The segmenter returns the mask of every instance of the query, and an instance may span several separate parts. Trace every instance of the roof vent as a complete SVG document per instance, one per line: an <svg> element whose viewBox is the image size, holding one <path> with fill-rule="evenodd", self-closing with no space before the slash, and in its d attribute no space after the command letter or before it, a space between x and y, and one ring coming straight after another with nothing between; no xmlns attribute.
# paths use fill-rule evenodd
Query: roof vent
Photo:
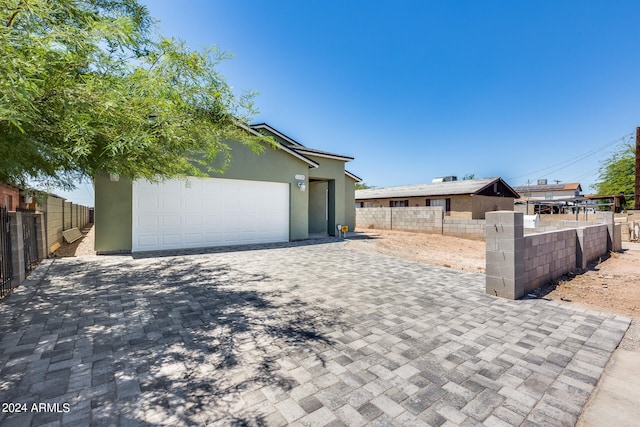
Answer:
<svg viewBox="0 0 640 427"><path fill-rule="evenodd" d="M444 177L438 177L433 179L432 182L433 183L449 182L453 181L457 181L457 176L446 176Z"/></svg>
<svg viewBox="0 0 640 427"><path fill-rule="evenodd" d="M540 185L547 185L547 179L538 179L537 184Z"/></svg>

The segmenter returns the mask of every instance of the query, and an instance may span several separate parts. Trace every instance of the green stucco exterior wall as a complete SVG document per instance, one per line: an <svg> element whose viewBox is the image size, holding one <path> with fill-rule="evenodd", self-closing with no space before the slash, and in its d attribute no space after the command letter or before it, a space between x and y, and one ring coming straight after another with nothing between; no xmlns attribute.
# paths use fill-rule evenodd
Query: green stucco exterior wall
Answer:
<svg viewBox="0 0 640 427"><path fill-rule="evenodd" d="M336 224L346 224L345 205L345 182L347 178L344 171L344 161L313 156L307 156L321 165L318 168L309 170L309 178L314 179L327 180L329 191L329 216L328 231L330 235L336 235Z"/></svg>
<svg viewBox="0 0 640 427"><path fill-rule="evenodd" d="M348 176L345 176L345 220L344 224L348 226L350 231L354 231L356 226L355 221L356 212L355 207L355 187L356 181L352 178Z"/></svg>
<svg viewBox="0 0 640 427"><path fill-rule="evenodd" d="M232 149L232 163L222 174L212 174L210 177L290 183L290 205L289 236L290 240L299 240L308 238L308 193L300 191L294 175L305 175L304 183L308 188L308 164L276 148L268 147L259 155L254 154L249 148L241 144L230 142ZM124 252L131 251L132 239L132 182L122 176L118 182L111 181L107 174L95 176L95 250L101 253Z"/></svg>
<svg viewBox="0 0 640 427"><path fill-rule="evenodd" d="M132 182L124 177L120 177L119 181L111 181L109 175L102 174L94 177L95 193L95 215L94 219L95 235L95 250L99 253L108 253L127 252L131 251L132 239Z"/></svg>
<svg viewBox="0 0 640 427"><path fill-rule="evenodd" d="M290 198L289 239L293 241L305 239L319 227L335 235L336 224L348 225L351 231L355 227L355 181L345 175L344 161L322 157L306 156L320 164L319 168L311 169L307 163L278 148L265 145L264 151L258 155L254 154L250 148L235 142L227 142L231 148L232 160L229 166L223 173L209 175L215 178L249 180L286 183L290 185ZM112 181L107 174L95 176L95 249L100 253L130 252L132 245L132 182L125 177L120 177L119 181ZM328 188L330 196L330 220L327 225L325 207L325 195ZM298 185L300 181L306 185L306 191L301 191ZM316 183L311 183L310 179L319 181L320 186L312 190ZM304 175L304 180L297 180L295 175ZM322 196L322 205L318 203Z"/></svg>

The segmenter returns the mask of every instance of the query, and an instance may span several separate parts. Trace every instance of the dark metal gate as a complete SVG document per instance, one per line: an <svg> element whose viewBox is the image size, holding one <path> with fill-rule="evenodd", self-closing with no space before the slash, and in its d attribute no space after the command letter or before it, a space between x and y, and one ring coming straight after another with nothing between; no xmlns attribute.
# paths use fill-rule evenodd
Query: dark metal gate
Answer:
<svg viewBox="0 0 640 427"><path fill-rule="evenodd" d="M22 223L24 246L24 253L25 273L29 273L38 263L37 237L36 216L35 214L28 212L22 212Z"/></svg>
<svg viewBox="0 0 640 427"><path fill-rule="evenodd" d="M0 207L0 299L1 299L8 295L11 291L12 269L11 246L10 226L8 213L6 208Z"/></svg>

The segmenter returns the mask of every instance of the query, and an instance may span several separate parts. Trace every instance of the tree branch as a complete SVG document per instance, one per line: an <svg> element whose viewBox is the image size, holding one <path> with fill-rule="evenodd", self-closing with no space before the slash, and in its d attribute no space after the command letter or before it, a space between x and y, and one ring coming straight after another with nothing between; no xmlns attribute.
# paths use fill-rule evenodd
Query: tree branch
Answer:
<svg viewBox="0 0 640 427"><path fill-rule="evenodd" d="M15 10L9 19L5 26L8 28L12 26L17 16L22 9L21 8L22 4L23 6L23 1L21 0L17 6Z"/></svg>

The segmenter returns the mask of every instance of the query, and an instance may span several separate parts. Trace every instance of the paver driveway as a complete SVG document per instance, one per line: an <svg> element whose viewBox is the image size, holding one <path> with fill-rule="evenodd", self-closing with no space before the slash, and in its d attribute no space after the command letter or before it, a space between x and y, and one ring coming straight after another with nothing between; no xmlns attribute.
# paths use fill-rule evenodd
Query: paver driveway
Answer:
<svg viewBox="0 0 640 427"><path fill-rule="evenodd" d="M127 256L72 258L45 261L30 280L0 306L0 402L27 404L27 413L0 414L3 425L160 425L573 425L630 321L623 317L569 309L544 300L509 301L484 295L484 275L431 266L385 256L351 251L339 242L220 253L141 258ZM50 403L42 412L32 411L32 403Z"/></svg>

